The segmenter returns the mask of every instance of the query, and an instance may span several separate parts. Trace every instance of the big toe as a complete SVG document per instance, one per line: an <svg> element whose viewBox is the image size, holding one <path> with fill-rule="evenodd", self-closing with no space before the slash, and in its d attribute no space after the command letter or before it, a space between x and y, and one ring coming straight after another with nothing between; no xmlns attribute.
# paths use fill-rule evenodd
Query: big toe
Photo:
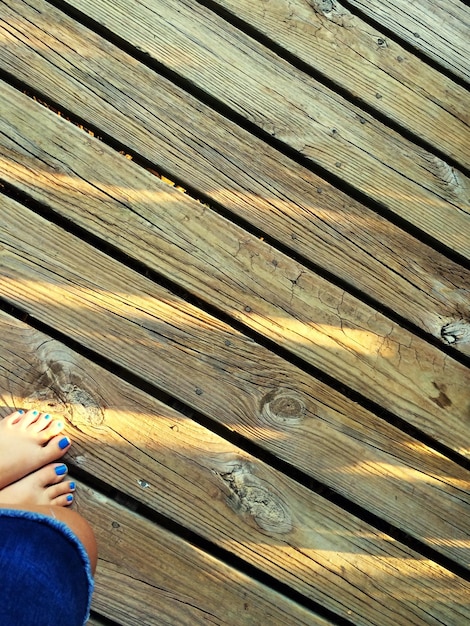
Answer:
<svg viewBox="0 0 470 626"><path fill-rule="evenodd" d="M50 486L55 485L63 481L68 473L68 469L66 465L62 463L51 463L39 469L31 474L23 480L25 481L30 480L32 488L41 489L45 489Z"/></svg>
<svg viewBox="0 0 470 626"><path fill-rule="evenodd" d="M60 433L50 439L41 449L41 453L45 460L45 462L51 462L60 458L68 451L71 445L71 442L69 438Z"/></svg>

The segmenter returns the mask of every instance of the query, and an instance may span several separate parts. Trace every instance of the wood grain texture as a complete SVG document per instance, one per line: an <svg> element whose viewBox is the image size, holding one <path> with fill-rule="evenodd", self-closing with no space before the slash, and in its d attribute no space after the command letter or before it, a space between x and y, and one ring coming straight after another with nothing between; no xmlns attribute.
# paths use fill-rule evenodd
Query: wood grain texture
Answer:
<svg viewBox="0 0 470 626"><path fill-rule="evenodd" d="M304 594L358 624L396 624L398 619L412 625L445 623L456 626L470 616L466 600L470 585L308 490L166 406L88 362L65 347L2 313L0 317L2 328L0 387L8 390L2 397L5 413L10 403L47 408L66 418L74 444L70 454L75 464L86 472L255 565ZM176 610L195 610L212 598L221 578L221 564L193 549L100 497L96 502L88 491L78 501L80 510L97 528L101 559L98 570L97 610L118 619L124 603L121 589L129 589L130 610L137 597L143 612L151 607L148 594L153 592L165 611L173 610L175 597L195 597ZM266 598L277 619L273 623L282 624L282 614L296 609ZM250 586L230 575L235 584L230 607ZM207 572L211 572L212 586L201 589ZM251 597L259 595L255 584L251 589ZM175 566L177 561L186 562L185 568ZM258 605L259 612L270 610ZM246 596L249 606L255 603ZM214 603L207 610L214 611Z"/></svg>
<svg viewBox="0 0 470 626"><path fill-rule="evenodd" d="M453 249L470 258L470 242L455 225L470 231L470 184L468 179L440 159L418 148L304 74L298 71L261 45L199 5L182 0L165 0L157 6L146 0L136 0L130 11L128 2L99 0L85 3L87 14L129 41L137 47L199 87L269 134L376 200ZM177 25L172 24L175 13L179 15ZM466 132L464 145L468 144L470 131Z"/></svg>
<svg viewBox="0 0 470 626"><path fill-rule="evenodd" d="M235 29L227 29L226 23L201 7L180 1L174 6L169 2L159 2L157 14L136 1L135 5L101 2L80 3L80 9L125 37L134 45L224 103L268 134L291 147L313 163L317 163L388 209L462 255L470 258L470 244L465 234L470 226L468 201L470 184L465 176L437 157L418 148L280 59ZM75 41L68 40L67 20L59 15L56 37L65 44L65 54L52 45L40 43L54 28L55 9L36 0L33 7L15 1L7 13L5 38L14 42L3 47L1 58L18 78L22 77L42 92L48 93L48 74L54 65L61 67L60 92L64 89L63 80L71 73L76 87L82 92L84 82L93 83L93 100L98 89L119 84L122 75L112 72L109 84L104 79L105 58L101 55L96 76L88 64L80 71L69 59L78 52ZM17 47L18 31L22 26L31 45ZM167 28L177 13L178 25ZM133 99L133 110L140 100L139 96ZM89 57L89 50L85 47L83 57ZM108 91L104 101L109 101L111 97ZM33 52L40 47L40 57Z"/></svg>
<svg viewBox="0 0 470 626"><path fill-rule="evenodd" d="M94 620L119 624L333 626L275 591L280 588L306 606L321 606L337 615L330 620L363 626L459 626L470 621L469 578L470 473L435 449L469 456L469 371L464 357L418 338L427 333L468 354L470 309L468 264L434 240L469 256L468 179L451 166L468 163L468 98L458 77L397 46L393 33L385 39L335 2L260 0L249 15L247 2L174 0L85 1L0 0L0 72L16 89L0 83L0 417L15 407L34 408L63 416L74 445L66 460L79 484L76 504L97 529L101 548ZM303 73L248 35L249 27L234 28L202 5L234 11L299 58ZM33 92L96 133L108 133L103 143L33 100ZM433 145L428 153L388 128L387 116ZM333 91L308 76L316 54ZM160 181L155 169L177 182L176 190ZM335 94L353 91L354 106ZM428 246L410 235L416 225ZM328 49L333 57L331 74L325 62ZM319 172L344 191L334 188L313 172ZM270 590L241 571L265 581Z"/></svg>
<svg viewBox="0 0 470 626"><path fill-rule="evenodd" d="M386 35L373 28L336 2L293 0L262 0L254 3L249 0L217 0L217 4L239 18L344 89L361 102L366 103L380 114L388 117L463 165L470 163L468 141L470 120L467 107L458 105L469 101L467 91L411 54Z"/></svg>
<svg viewBox="0 0 470 626"><path fill-rule="evenodd" d="M469 41L470 23L470 12L467 4L458 0L423 0L410 2L405 0L350 0L350 4L393 31L414 47L425 54L444 68L465 81L470 82L469 60L470 56L470 45Z"/></svg>
<svg viewBox="0 0 470 626"><path fill-rule="evenodd" d="M96 578L96 588L92 608L123 626L199 625L214 624L230 626L261 626L267 623L277 625L328 626L328 621L301 607L274 591L230 567L111 500L77 482L77 509L92 524L98 539L100 552Z"/></svg>
<svg viewBox="0 0 470 626"><path fill-rule="evenodd" d="M460 543L466 541L468 526L468 474L443 457L392 427L229 327L83 244L5 198L4 210L7 235L2 236L4 277L1 292L5 298L123 368L232 430L236 431L352 500L464 565L468 564ZM104 420L97 407L115 405L118 384L102 381L97 388L112 390L104 400L96 390L84 394L85 407L95 395L100 400L91 401L98 425ZM32 397L41 397L53 383L39 376L31 384ZM129 442L140 437L140 421L122 437ZM118 403L119 408L132 393L123 390ZM114 462L104 455L102 471ZM39 347L46 341L33 338L28 342ZM63 391L55 392L60 398L66 396L67 384ZM42 358L44 364L51 360L46 352ZM37 239L41 240L41 248L36 250ZM456 436L454 426L448 436ZM30 229L31 235L19 235ZM11 331L4 334L11 341Z"/></svg>
<svg viewBox="0 0 470 626"><path fill-rule="evenodd" d="M109 44L70 22L54 22L55 13L49 16L48 27L57 35L44 41L34 38L34 48L58 51L57 65L45 64L44 56L32 57L22 71L28 76L34 76L31 68L41 64L40 86L57 101L84 118L90 117L105 130L150 160L160 159L159 165L179 179L183 178L201 192L311 261L369 295L438 339L468 353L470 349L468 328L470 276L468 272L358 203L232 124L223 119ZM8 137L19 124L15 140L21 142L23 134L37 128L28 116L40 115L48 132L55 132L50 118L3 85L3 115L8 115L11 128L5 131ZM61 71L61 64L70 51L62 42L63 37L71 41L76 49L86 51L86 68L80 55L73 59L73 66ZM92 165L102 163L102 149L92 145L83 159L91 158ZM17 148L13 145L4 167L9 171L13 165ZM13 174L19 183L24 179L21 161ZM20 59L26 50L21 46L21 56L14 51L19 42L16 38L11 49L15 59ZM24 36L33 37L29 23ZM86 84L91 76L95 76L90 85ZM76 183L71 192L76 197ZM114 86L118 76L120 86ZM65 175L74 178L73 171Z"/></svg>
<svg viewBox="0 0 470 626"><path fill-rule="evenodd" d="M62 184L55 185L57 170L55 164L51 185L40 185L38 199L42 202L52 202L56 210L182 286L186 289L312 364L462 454L468 455L468 369L377 312L211 211L206 207L177 192L129 162L123 162L121 167L105 166L96 183L96 170L78 175L81 197L79 202L66 197ZM74 148L72 161L63 171L81 167ZM18 210L6 209L5 220L11 220L11 230ZM19 211L24 221L35 219L26 212ZM46 224L38 220L38 229L47 230ZM88 176L91 182L84 189L83 182ZM103 270L103 284L110 280ZM137 186L141 191L133 193L130 189ZM102 156L105 151L97 144Z"/></svg>

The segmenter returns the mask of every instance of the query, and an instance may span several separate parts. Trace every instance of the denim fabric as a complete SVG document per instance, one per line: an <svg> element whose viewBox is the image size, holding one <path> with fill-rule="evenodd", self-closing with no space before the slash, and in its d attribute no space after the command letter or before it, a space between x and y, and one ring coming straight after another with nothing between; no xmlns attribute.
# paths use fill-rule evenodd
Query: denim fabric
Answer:
<svg viewBox="0 0 470 626"><path fill-rule="evenodd" d="M88 619L94 583L88 556L82 544L64 523L42 514L8 509L0 509L0 626L83 626Z"/></svg>

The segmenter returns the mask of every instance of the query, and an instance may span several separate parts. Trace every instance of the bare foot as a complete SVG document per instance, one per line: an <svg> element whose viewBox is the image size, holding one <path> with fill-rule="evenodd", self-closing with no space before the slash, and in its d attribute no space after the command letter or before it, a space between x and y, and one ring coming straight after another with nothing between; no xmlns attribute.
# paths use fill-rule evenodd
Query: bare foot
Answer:
<svg viewBox="0 0 470 626"><path fill-rule="evenodd" d="M6 487L49 463L62 457L71 445L69 439L60 434L64 428L64 424L46 414L35 411L23 411L19 410L0 421L0 489Z"/></svg>
<svg viewBox="0 0 470 626"><path fill-rule="evenodd" d="M0 490L0 508L9 505L23 506L27 509L32 506L69 506L73 501L73 497L72 493L75 489L75 482L66 480L67 468L65 464L50 464L11 484Z"/></svg>

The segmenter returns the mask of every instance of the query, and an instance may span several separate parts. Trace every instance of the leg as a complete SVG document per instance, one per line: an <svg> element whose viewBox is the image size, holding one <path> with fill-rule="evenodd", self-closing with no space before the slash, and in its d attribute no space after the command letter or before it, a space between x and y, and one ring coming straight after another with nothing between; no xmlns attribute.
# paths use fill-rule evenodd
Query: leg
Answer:
<svg viewBox="0 0 470 626"><path fill-rule="evenodd" d="M79 515L66 508L41 505L23 506L7 505L7 508L0 508L0 570L4 573L0 593L0 624L7 626L21 626L63 624L70 626L83 626L87 623L94 586L92 568L96 561L93 557L94 537L88 526Z"/></svg>
<svg viewBox="0 0 470 626"><path fill-rule="evenodd" d="M66 479L67 468L63 463L50 464L12 484L0 490L0 508L23 510L40 513L64 522L82 543L88 553L93 573L95 572L97 557L96 541L90 526L78 513L67 508L73 501L74 483Z"/></svg>
<svg viewBox="0 0 470 626"><path fill-rule="evenodd" d="M24 506L13 504L1 504L0 508L22 510L39 513L65 523L73 533L81 542L88 554L93 574L95 573L97 561L97 548L96 539L92 529L88 522L78 513L68 508L52 505L34 505Z"/></svg>

